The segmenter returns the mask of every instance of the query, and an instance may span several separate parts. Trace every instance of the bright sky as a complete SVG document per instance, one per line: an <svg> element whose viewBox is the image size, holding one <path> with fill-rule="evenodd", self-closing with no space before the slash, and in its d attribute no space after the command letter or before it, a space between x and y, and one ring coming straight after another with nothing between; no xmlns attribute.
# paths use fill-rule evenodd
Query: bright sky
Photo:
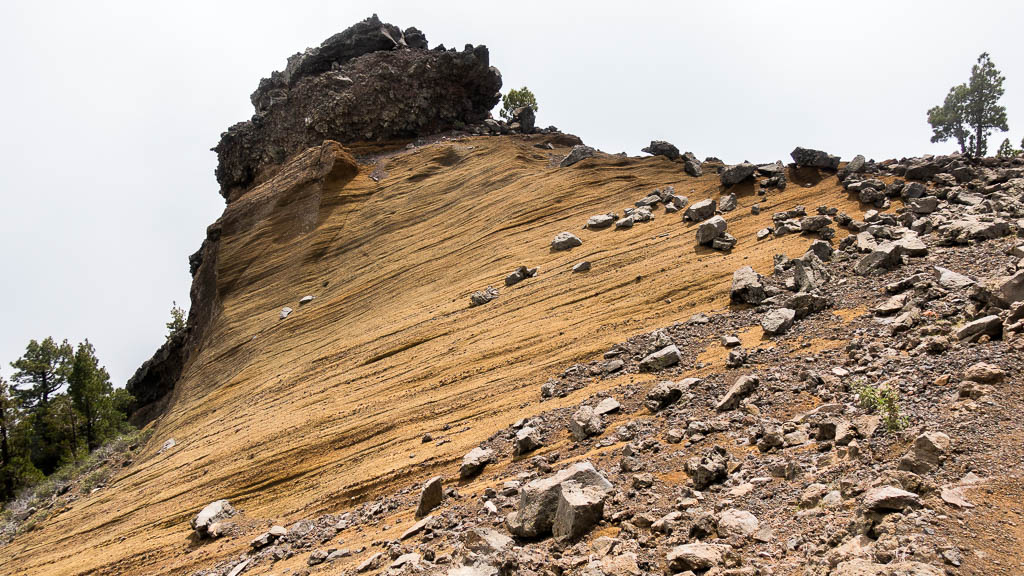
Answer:
<svg viewBox="0 0 1024 576"><path fill-rule="evenodd" d="M90 339L119 386L162 344L172 299L188 307L188 259L223 208L214 177L215 155L209 151L225 128L252 115L249 96L261 78L284 66L286 58L376 12L386 22L423 29L432 45L487 44L508 88L528 85L539 98L539 124L557 126L606 151L636 153L652 139L666 139L702 158L713 154L729 162L785 160L795 145L824 149L848 159L858 152L877 159L951 151L953 144L931 145L925 110L941 102L950 86L965 81L978 54L987 50L1004 75L1011 139L1018 147L1024 132L1024 50L1019 49L1024 2L762 2L376 2L183 1L169 2L60 2L13 0L0 3L0 53L6 54L0 108L4 113L0 143L0 298L5 310L0 337L0 374L10 376L9 366L31 338ZM998 134L989 143L992 152L1006 135Z"/></svg>

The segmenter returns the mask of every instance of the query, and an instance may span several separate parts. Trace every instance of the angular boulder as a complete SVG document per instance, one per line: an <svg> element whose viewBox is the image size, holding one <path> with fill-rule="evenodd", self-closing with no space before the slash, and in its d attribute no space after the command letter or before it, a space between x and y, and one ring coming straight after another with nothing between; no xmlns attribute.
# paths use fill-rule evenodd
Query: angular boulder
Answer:
<svg viewBox="0 0 1024 576"><path fill-rule="evenodd" d="M756 389L759 383L758 377L753 375L741 375L734 383L718 403L715 408L718 412L733 410L739 407L741 401Z"/></svg>
<svg viewBox="0 0 1024 576"><path fill-rule="evenodd" d="M639 367L641 371L655 371L667 368L677 364L681 361L682 357L678 347L673 344L652 353L641 360Z"/></svg>
<svg viewBox="0 0 1024 576"><path fill-rule="evenodd" d="M569 232L561 232L554 237L551 243L551 249L557 251L569 250L582 245L582 241L575 235Z"/></svg>
<svg viewBox="0 0 1024 576"><path fill-rule="evenodd" d="M422 517L426 515L440 504L443 498L443 478L440 476L435 476L426 481L426 482L421 490L419 502L415 513L416 517Z"/></svg>
<svg viewBox="0 0 1024 576"><path fill-rule="evenodd" d="M772 335L781 334L787 331L792 325L796 315L796 311L788 308L778 308L768 312L762 317L761 326L765 333Z"/></svg>
<svg viewBox="0 0 1024 576"><path fill-rule="evenodd" d="M730 299L734 302L758 305L767 298L761 275L754 271L752 267L748 266L744 266L736 270L733 275L730 293Z"/></svg>
<svg viewBox="0 0 1024 576"><path fill-rule="evenodd" d="M585 159L590 158L596 155L596 150L592 147L580 144L573 147L570 152L560 163L560 167L567 167L577 163Z"/></svg>
<svg viewBox="0 0 1024 576"><path fill-rule="evenodd" d="M572 480L567 480L562 484L552 525L553 536L561 540L575 540L585 534L600 521L603 515L604 503L607 494L607 490L597 486L581 484Z"/></svg>
<svg viewBox="0 0 1024 576"><path fill-rule="evenodd" d="M692 204L684 211L683 217L684 221L701 222L714 216L717 206L715 199L706 199Z"/></svg>
<svg viewBox="0 0 1024 576"><path fill-rule="evenodd" d="M699 224L696 234L696 240L699 245L708 245L712 244L714 240L722 236L725 232L727 228L727 222L720 216L715 216Z"/></svg>
<svg viewBox="0 0 1024 576"><path fill-rule="evenodd" d="M666 141L654 140L648 146L642 149L643 152L656 156L663 156L671 160L675 160L680 158L680 153L678 148L672 144Z"/></svg>
<svg viewBox="0 0 1024 576"><path fill-rule="evenodd" d="M748 162L743 162L735 165L725 167L720 174L720 181L723 186L729 187L739 183L753 176L757 170L757 166Z"/></svg>
<svg viewBox="0 0 1024 576"><path fill-rule="evenodd" d="M210 529L213 525L234 515L235 511L228 500L222 499L213 502L204 507L190 523L191 528L201 537L208 537L212 535Z"/></svg>
<svg viewBox="0 0 1024 576"><path fill-rule="evenodd" d="M835 171L839 169L840 158L823 151L819 150L796 147L791 153L791 157L796 165L804 167L810 167L821 168Z"/></svg>
<svg viewBox="0 0 1024 576"><path fill-rule="evenodd" d="M549 477L533 480L521 489L517 510L506 518L506 524L513 535L526 538L533 538L546 535L551 532L564 482L571 481L581 487L592 487L608 493L613 487L593 466L590 462L579 462L568 467Z"/></svg>
<svg viewBox="0 0 1024 576"><path fill-rule="evenodd" d="M486 465L492 461L494 455L493 450L476 447L464 456L459 472L460 479L467 479L472 477L479 473Z"/></svg>

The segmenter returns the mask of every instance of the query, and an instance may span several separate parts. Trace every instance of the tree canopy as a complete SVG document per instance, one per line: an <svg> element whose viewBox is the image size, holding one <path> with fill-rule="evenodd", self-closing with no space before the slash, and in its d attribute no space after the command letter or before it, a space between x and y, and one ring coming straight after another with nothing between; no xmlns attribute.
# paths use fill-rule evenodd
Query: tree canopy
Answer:
<svg viewBox="0 0 1024 576"><path fill-rule="evenodd" d="M1003 84L1005 79L995 66L988 53L982 53L973 67L969 82L951 87L942 105L931 108L928 112L928 120L933 130L932 142L940 142L952 139L957 140L961 153L974 157L983 157L987 152L987 140L993 130L1008 131L1006 108L998 103L1004 93Z"/></svg>
<svg viewBox="0 0 1024 576"><path fill-rule="evenodd" d="M535 95L525 86L519 89L512 89L502 97L502 108L499 115L504 119L511 119L514 111L519 108L525 106L531 106L534 112L538 112L539 108Z"/></svg>

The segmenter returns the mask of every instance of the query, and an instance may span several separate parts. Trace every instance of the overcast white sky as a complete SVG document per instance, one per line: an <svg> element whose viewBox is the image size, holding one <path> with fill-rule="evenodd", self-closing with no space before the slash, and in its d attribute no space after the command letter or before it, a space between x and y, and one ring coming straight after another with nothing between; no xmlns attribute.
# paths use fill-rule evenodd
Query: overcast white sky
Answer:
<svg viewBox="0 0 1024 576"><path fill-rule="evenodd" d="M941 101L950 86L966 80L977 54L988 50L1004 74L1011 140L1018 145L1024 133L1024 51L1021 47L1024 2L654 2L282 2L278 1L62 2L8 0L0 3L0 49L5 57L0 102L3 117L0 141L0 302L5 310L0 328L0 373L10 376L9 362L20 356L29 338L91 339L118 386L162 343L172 299L188 307L188 258L224 207L213 174L216 158L210 150L225 128L252 115L249 96L261 78L284 66L285 58L376 12L386 22L423 29L432 45L487 44L508 88L527 84L539 98L541 125L553 124L606 151L636 153L652 139L666 139L701 156L716 155L730 162L785 160L794 145L822 148L847 158L859 153L879 159L950 151L953 145L931 145L925 110ZM990 140L992 152L1005 135Z"/></svg>

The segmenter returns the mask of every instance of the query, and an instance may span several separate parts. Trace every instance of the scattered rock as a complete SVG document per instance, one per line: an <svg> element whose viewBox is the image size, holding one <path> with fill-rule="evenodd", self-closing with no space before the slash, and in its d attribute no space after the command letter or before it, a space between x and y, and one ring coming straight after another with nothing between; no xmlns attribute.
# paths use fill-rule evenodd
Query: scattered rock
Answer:
<svg viewBox="0 0 1024 576"><path fill-rule="evenodd" d="M551 244L551 249L557 251L569 250L572 248L582 245L582 241L575 235L569 232L561 232L554 237Z"/></svg>
<svg viewBox="0 0 1024 576"><path fill-rule="evenodd" d="M426 481L421 491L420 496L419 503L415 513L417 517L422 517L426 515L439 505L443 498L443 478L440 476L435 476Z"/></svg>
<svg viewBox="0 0 1024 576"><path fill-rule="evenodd" d="M666 141L660 141L656 140L651 142L650 145L642 149L643 152L656 156L663 156L671 160L675 160L680 158L680 153L677 147Z"/></svg>
<svg viewBox="0 0 1024 576"><path fill-rule="evenodd" d="M612 486L593 466L590 462L580 462L560 471L554 475L546 478L533 480L521 489L518 509L507 517L506 522L510 531L517 536L527 538L535 538L551 532L564 482L571 481L578 487L592 487L606 492L611 490Z"/></svg>
<svg viewBox="0 0 1024 576"><path fill-rule="evenodd" d="M585 159L590 158L596 155L596 150L590 146L586 146L581 144L573 147L570 152L560 163L560 167L567 167L575 164Z"/></svg>
<svg viewBox="0 0 1024 576"><path fill-rule="evenodd" d="M791 152L791 156L795 164L799 166L821 168L835 171L839 169L840 158L820 150L809 149L797 147Z"/></svg>
<svg viewBox="0 0 1024 576"><path fill-rule="evenodd" d="M484 290L475 292L470 295L470 307L476 307L487 303L499 297L499 291L493 287L489 286Z"/></svg>
<svg viewBox="0 0 1024 576"><path fill-rule="evenodd" d="M493 450L476 447L464 456L459 472L460 479L467 479L479 473L486 465L492 461L494 455Z"/></svg>
<svg viewBox="0 0 1024 576"><path fill-rule="evenodd" d="M656 371L673 366L681 362L682 357L678 348L674 344L665 347L647 356L641 360L639 367L641 371Z"/></svg>
<svg viewBox="0 0 1024 576"><path fill-rule="evenodd" d="M734 165L724 168L720 174L720 180L722 185L728 187L735 185L752 176L757 170L757 166L748 162L744 162L739 164Z"/></svg>
<svg viewBox="0 0 1024 576"><path fill-rule="evenodd" d="M747 396L756 389L759 383L757 376L749 375L744 375L739 377L722 398L715 407L718 412L733 410L739 407L740 402Z"/></svg>
<svg viewBox="0 0 1024 576"><path fill-rule="evenodd" d="M190 523L192 529L201 537L205 537L210 536L209 530L212 525L230 517L234 515L235 511L227 499L222 499L213 502L202 509L194 519Z"/></svg>
<svg viewBox="0 0 1024 576"><path fill-rule="evenodd" d="M787 308L777 308L766 313L761 320L761 326L766 334L774 335L781 334L787 331L792 325L796 315L795 310Z"/></svg>

